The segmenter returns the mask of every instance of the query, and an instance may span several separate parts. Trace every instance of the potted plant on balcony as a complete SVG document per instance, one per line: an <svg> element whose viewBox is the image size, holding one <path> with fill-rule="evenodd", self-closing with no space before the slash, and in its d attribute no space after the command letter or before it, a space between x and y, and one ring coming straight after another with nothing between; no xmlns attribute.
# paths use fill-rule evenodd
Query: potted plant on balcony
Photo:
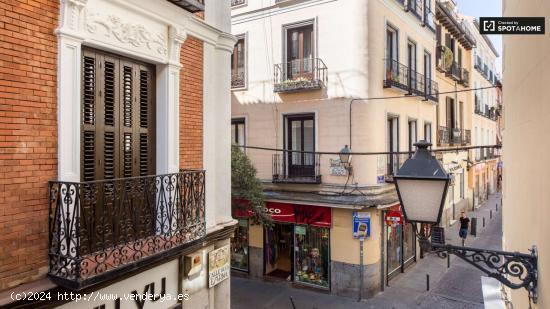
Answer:
<svg viewBox="0 0 550 309"><path fill-rule="evenodd" d="M443 57L444 63L443 64L445 71L449 71L451 68L454 57L453 53L450 48L446 47L448 46L443 45L442 47Z"/></svg>
<svg viewBox="0 0 550 309"><path fill-rule="evenodd" d="M283 81L282 84L284 88L297 88L309 86L311 84L312 80L302 76L290 79L288 79Z"/></svg>

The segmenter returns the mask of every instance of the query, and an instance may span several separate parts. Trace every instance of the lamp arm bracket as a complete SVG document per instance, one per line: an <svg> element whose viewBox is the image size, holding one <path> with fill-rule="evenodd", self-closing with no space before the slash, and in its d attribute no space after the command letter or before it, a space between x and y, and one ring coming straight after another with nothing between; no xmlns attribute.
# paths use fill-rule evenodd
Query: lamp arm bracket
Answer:
<svg viewBox="0 0 550 309"><path fill-rule="evenodd" d="M494 250L490 250L458 246L432 243L432 252L437 254L441 258L447 258L448 254L453 254L488 275L488 276L497 280L506 286L513 289L525 288L529 292L529 297L535 304L537 300L537 285L538 273L537 262L538 258L537 251L535 246L529 250L532 254L527 254L516 252L510 252Z"/></svg>

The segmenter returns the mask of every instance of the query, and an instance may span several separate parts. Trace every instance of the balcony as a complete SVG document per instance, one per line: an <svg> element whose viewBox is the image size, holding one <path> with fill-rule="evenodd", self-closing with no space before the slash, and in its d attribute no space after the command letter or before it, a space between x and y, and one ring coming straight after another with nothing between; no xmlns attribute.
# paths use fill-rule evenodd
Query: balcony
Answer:
<svg viewBox="0 0 550 309"><path fill-rule="evenodd" d="M423 96L427 99L437 102L438 100L438 84L433 80L411 69L395 60L386 59L384 60L385 66L385 76L383 82L383 88L395 88L406 91L407 93L412 95Z"/></svg>
<svg viewBox="0 0 550 309"><path fill-rule="evenodd" d="M245 86L245 76L244 72L241 72L237 73L232 73L231 76L231 87L232 89L237 88L244 88Z"/></svg>
<svg viewBox="0 0 550 309"><path fill-rule="evenodd" d="M422 20L422 11L423 1L421 0L407 0L406 4L405 5L405 10L412 13L415 16L420 20Z"/></svg>
<svg viewBox="0 0 550 309"><path fill-rule="evenodd" d="M274 93L289 93L303 91L319 90L325 87L328 81L327 68L323 61L319 58L310 58L306 59L298 59L285 63L275 64L274 69Z"/></svg>
<svg viewBox="0 0 550 309"><path fill-rule="evenodd" d="M439 126L437 134L437 145L466 145L471 143L471 130L462 130L459 128L450 128L443 126Z"/></svg>
<svg viewBox="0 0 550 309"><path fill-rule="evenodd" d="M386 169L384 177L386 183L393 183L394 181L393 175L399 170L403 164L410 156L409 154L389 154L384 156L386 156Z"/></svg>
<svg viewBox="0 0 550 309"><path fill-rule="evenodd" d="M470 86L469 85L470 78L470 74L468 70L464 68L461 68L461 78L459 82L461 84L466 87Z"/></svg>
<svg viewBox="0 0 550 309"><path fill-rule="evenodd" d="M481 73L482 71L481 70L483 66L483 64L481 58L482 57L477 56L475 57L474 68L476 69Z"/></svg>
<svg viewBox="0 0 550 309"><path fill-rule="evenodd" d="M73 182L53 181L49 182L50 201L49 216L49 277L59 285L72 289L80 289L112 278L117 274L122 275L133 269L165 258L197 243L206 236L205 211L205 171L183 171L178 173L138 177L82 182Z"/></svg>
<svg viewBox="0 0 550 309"><path fill-rule="evenodd" d="M462 145L467 145L471 144L471 130L463 130L462 135Z"/></svg>
<svg viewBox="0 0 550 309"><path fill-rule="evenodd" d="M192 13L201 12L205 11L204 0L167 0L170 2Z"/></svg>
<svg viewBox="0 0 550 309"><path fill-rule="evenodd" d="M450 32L452 36L458 40L467 50L469 50L476 46L476 40L469 28L469 26L455 13L451 7L447 6L444 2L440 1L436 1L436 18L440 23L444 27Z"/></svg>
<svg viewBox="0 0 550 309"><path fill-rule="evenodd" d="M286 151L282 153L273 154L272 161L272 183L288 183L311 184L321 184L320 163L320 154L295 151Z"/></svg>
<svg viewBox="0 0 550 309"><path fill-rule="evenodd" d="M452 62L446 71L446 76L450 77L454 80L460 82L462 79L461 72L462 74L462 69L458 64L457 62L453 61Z"/></svg>
<svg viewBox="0 0 550 309"><path fill-rule="evenodd" d="M246 4L246 0L231 0L231 7L239 6L242 5Z"/></svg>

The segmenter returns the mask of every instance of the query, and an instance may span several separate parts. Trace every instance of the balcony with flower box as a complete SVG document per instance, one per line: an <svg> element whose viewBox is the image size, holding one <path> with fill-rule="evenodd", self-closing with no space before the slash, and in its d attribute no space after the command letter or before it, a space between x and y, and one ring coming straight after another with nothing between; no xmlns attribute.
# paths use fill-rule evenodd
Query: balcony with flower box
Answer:
<svg viewBox="0 0 550 309"><path fill-rule="evenodd" d="M328 70L324 62L319 58L308 58L306 59L297 59L285 63L275 64L274 69L274 92L279 93L288 93L304 91L319 90L327 86L328 80Z"/></svg>
<svg viewBox="0 0 550 309"><path fill-rule="evenodd" d="M167 0L170 2L192 13L201 12L205 11L204 0Z"/></svg>

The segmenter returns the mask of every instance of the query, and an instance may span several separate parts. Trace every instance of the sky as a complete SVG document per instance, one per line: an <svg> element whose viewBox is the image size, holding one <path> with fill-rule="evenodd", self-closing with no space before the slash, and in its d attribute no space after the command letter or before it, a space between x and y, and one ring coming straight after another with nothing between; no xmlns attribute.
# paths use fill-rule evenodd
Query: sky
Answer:
<svg viewBox="0 0 550 309"><path fill-rule="evenodd" d="M495 17L502 16L502 0L455 0L458 6L458 10L463 14L473 16L477 18L482 17ZM501 60L502 56L502 35L488 35L500 56L497 60L496 64L498 72L502 72L502 64Z"/></svg>

